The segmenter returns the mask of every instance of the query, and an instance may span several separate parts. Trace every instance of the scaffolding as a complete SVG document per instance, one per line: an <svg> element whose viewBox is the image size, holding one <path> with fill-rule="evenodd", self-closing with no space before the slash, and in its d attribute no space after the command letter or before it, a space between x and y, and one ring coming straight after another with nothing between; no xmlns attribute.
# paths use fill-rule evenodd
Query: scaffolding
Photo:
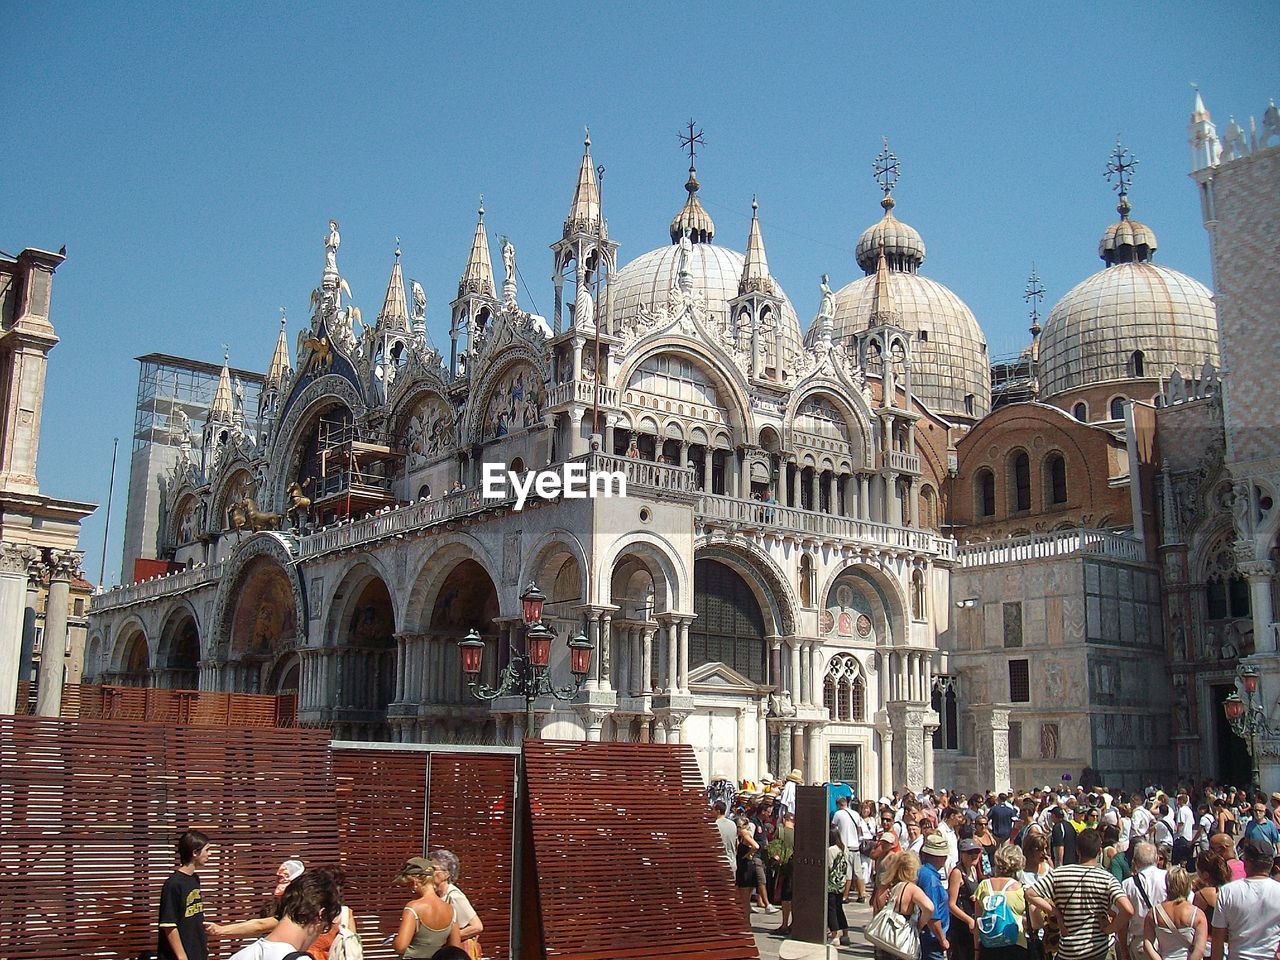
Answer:
<svg viewBox="0 0 1280 960"><path fill-rule="evenodd" d="M362 517L397 503L391 487L396 465L404 456L392 450L389 446L357 439L353 425L345 411L337 417L323 415L317 423L315 472L309 476L313 517L322 524L350 517Z"/></svg>
<svg viewBox="0 0 1280 960"><path fill-rule="evenodd" d="M992 404L992 410L1009 404L1029 401L1035 398L1036 388L1037 364L1028 348L1018 353L996 358L990 364Z"/></svg>

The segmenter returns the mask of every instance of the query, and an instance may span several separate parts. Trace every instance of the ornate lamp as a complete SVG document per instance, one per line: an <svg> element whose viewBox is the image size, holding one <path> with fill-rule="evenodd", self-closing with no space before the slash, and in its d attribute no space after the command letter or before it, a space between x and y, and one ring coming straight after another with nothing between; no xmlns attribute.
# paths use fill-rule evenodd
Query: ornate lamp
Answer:
<svg viewBox="0 0 1280 960"><path fill-rule="evenodd" d="M1237 669L1237 673L1240 678L1242 686L1246 694L1251 696L1257 693L1259 681L1259 671L1255 665L1247 663L1241 663Z"/></svg>
<svg viewBox="0 0 1280 960"><path fill-rule="evenodd" d="M526 634L527 649L530 662L536 669L545 669L549 662L549 655L553 634L540 620L528 627Z"/></svg>
<svg viewBox="0 0 1280 960"><path fill-rule="evenodd" d="M570 649L570 671L580 684L589 671L593 644L584 634L580 632L567 642Z"/></svg>
<svg viewBox="0 0 1280 960"><path fill-rule="evenodd" d="M1224 699L1223 704L1224 713L1227 719L1234 725L1239 722L1244 715L1245 711L1245 703L1236 692L1233 691Z"/></svg>
<svg viewBox="0 0 1280 960"><path fill-rule="evenodd" d="M542 618L542 612L546 597L538 588L535 583L531 581L527 589L520 597L524 622L527 626L540 622Z"/></svg>
<svg viewBox="0 0 1280 960"><path fill-rule="evenodd" d="M473 627L464 639L458 642L461 655L463 673L468 678L469 682L474 682L481 670L485 645L478 632Z"/></svg>

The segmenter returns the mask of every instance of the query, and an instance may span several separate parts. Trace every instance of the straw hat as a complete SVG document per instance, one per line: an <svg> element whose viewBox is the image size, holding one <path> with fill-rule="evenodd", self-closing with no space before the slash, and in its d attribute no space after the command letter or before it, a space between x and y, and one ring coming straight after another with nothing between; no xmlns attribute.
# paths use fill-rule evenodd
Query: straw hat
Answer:
<svg viewBox="0 0 1280 960"><path fill-rule="evenodd" d="M921 851L922 855L936 856L945 858L949 856L950 852L946 839L941 833L931 833L926 838L922 846Z"/></svg>
<svg viewBox="0 0 1280 960"><path fill-rule="evenodd" d="M798 784L803 784L803 774L799 767L791 770L785 780Z"/></svg>

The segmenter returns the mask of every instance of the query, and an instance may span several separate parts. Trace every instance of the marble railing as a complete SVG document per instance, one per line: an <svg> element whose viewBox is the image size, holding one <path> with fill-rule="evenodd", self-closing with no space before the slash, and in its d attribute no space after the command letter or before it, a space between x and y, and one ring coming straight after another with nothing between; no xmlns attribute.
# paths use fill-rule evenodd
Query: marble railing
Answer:
<svg viewBox="0 0 1280 960"><path fill-rule="evenodd" d="M618 403L618 389L586 380L572 380L552 385L547 395L547 409L571 403L591 405L597 402L596 395L600 406L616 407ZM593 387L597 393L593 397Z"/></svg>
<svg viewBox="0 0 1280 960"><path fill-rule="evenodd" d="M225 566L225 560L214 564L193 567L171 574L158 576L135 583L119 586L93 596L90 606L95 612L164 596L169 596L202 586L219 579Z"/></svg>
<svg viewBox="0 0 1280 960"><path fill-rule="evenodd" d="M890 469L901 472L916 474L920 473L920 456L896 450L890 450L888 456L888 464Z"/></svg>
<svg viewBox="0 0 1280 960"><path fill-rule="evenodd" d="M1051 533L1026 535L987 542L966 544L959 547L957 554L961 567L974 567L1085 554L1100 555L1133 562L1144 562L1146 558L1143 542L1130 536L1097 529L1075 528Z"/></svg>
<svg viewBox="0 0 1280 960"><path fill-rule="evenodd" d="M955 559L955 542L930 531L835 515L725 496L703 494L694 509L701 519L773 528L820 537L825 539L849 541L935 554L942 560Z"/></svg>

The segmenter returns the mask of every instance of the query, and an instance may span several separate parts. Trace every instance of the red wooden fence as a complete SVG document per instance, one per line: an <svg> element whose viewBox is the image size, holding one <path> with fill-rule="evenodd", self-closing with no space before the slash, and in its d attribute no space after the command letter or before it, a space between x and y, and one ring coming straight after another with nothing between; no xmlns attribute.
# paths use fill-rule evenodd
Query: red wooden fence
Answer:
<svg viewBox="0 0 1280 960"><path fill-rule="evenodd" d="M578 960L645 960L657 956L685 960L756 960L758 954L752 933L735 901L721 841L709 814L705 790L692 748L687 745L597 743L533 740L525 744L525 771L545 956Z"/></svg>
<svg viewBox="0 0 1280 960"><path fill-rule="evenodd" d="M209 691L85 684L65 684L59 716L70 719L139 721L175 725L276 727L293 726L296 722L296 697L227 693ZM18 683L16 713L29 715L35 711L35 688L30 682L23 681Z"/></svg>
<svg viewBox="0 0 1280 960"><path fill-rule="evenodd" d="M338 831L327 731L188 727L0 716L0 957L10 960L135 956L155 951L159 889L174 867L174 842L181 829L202 828L216 845L212 863L200 874L208 918L225 922L260 915L274 886L274 872L282 860L298 856L311 866L338 863ZM212 941L212 955L225 957L243 944Z"/></svg>

